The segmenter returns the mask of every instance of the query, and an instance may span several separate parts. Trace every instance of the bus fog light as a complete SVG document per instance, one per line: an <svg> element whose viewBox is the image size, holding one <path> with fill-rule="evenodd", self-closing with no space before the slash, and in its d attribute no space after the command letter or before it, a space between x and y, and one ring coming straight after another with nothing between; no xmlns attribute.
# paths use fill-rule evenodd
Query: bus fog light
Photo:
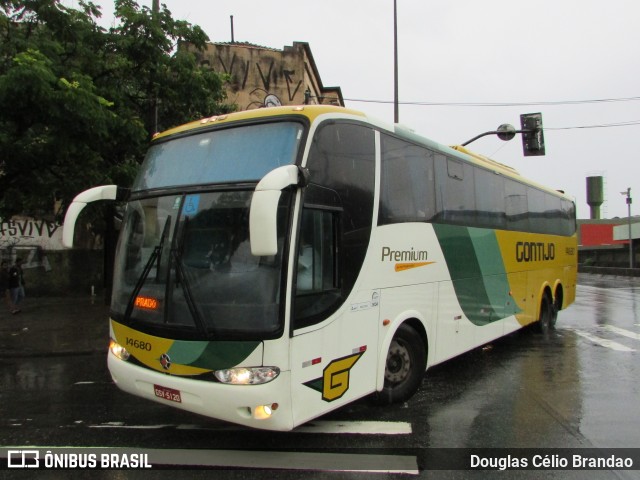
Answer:
<svg viewBox="0 0 640 480"><path fill-rule="evenodd" d="M278 367L242 367L240 368L224 369L216 371L215 375L218 380L223 383L238 385L255 385L267 383L273 380L279 375L280 371Z"/></svg>
<svg viewBox="0 0 640 480"><path fill-rule="evenodd" d="M262 419L266 419L270 417L277 409L279 405L276 403L271 404L259 406L254 409L254 418L261 420Z"/></svg>
<svg viewBox="0 0 640 480"><path fill-rule="evenodd" d="M112 354L121 360L126 361L129 359L130 355L128 351L121 345L112 339L110 340L109 349Z"/></svg>

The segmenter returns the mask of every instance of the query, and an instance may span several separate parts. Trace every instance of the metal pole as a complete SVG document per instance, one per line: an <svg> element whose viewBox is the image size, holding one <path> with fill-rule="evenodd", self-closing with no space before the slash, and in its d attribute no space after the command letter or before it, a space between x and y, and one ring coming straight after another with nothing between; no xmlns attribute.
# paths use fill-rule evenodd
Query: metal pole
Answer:
<svg viewBox="0 0 640 480"><path fill-rule="evenodd" d="M399 123L399 108L398 85L398 52L397 29L397 0L394 0L394 123Z"/></svg>
<svg viewBox="0 0 640 480"><path fill-rule="evenodd" d="M231 34L231 42L232 44L235 43L234 32L234 24L233 15L230 16Z"/></svg>
<svg viewBox="0 0 640 480"><path fill-rule="evenodd" d="M152 0L152 18L155 24L159 24L160 0ZM153 132L154 134L158 132L158 104L159 100L158 95L156 90L154 101L154 123Z"/></svg>
<svg viewBox="0 0 640 480"><path fill-rule="evenodd" d="M633 243L631 223L631 205L632 201L631 196L631 189L630 186L627 190L627 196L626 201L628 208L628 223L629 245L629 268L633 268Z"/></svg>

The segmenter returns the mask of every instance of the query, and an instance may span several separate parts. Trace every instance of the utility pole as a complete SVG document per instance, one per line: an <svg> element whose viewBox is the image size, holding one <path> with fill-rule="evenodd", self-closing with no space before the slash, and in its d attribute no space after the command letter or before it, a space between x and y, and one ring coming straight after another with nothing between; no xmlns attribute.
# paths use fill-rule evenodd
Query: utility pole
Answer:
<svg viewBox="0 0 640 480"><path fill-rule="evenodd" d="M160 0L152 0L152 18L157 27L158 23L159 25L159 20ZM153 134L158 133L158 103L159 101L157 92L156 90L154 101L154 125Z"/></svg>
<svg viewBox="0 0 640 480"><path fill-rule="evenodd" d="M394 0L394 123L399 123L399 107L398 84L398 51L397 28L397 0Z"/></svg>

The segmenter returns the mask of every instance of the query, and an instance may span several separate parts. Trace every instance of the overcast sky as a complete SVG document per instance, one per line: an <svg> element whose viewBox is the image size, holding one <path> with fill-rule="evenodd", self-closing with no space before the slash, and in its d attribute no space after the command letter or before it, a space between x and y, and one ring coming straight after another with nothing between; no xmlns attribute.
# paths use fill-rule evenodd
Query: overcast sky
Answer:
<svg viewBox="0 0 640 480"><path fill-rule="evenodd" d="M627 208L622 192L631 187L635 200L631 215L640 213L640 0L538 0L534 3L509 0L398 0L398 22L400 121L420 134L444 144L460 144L482 132L496 129L501 123L510 123L519 128L520 113L542 112L545 131L546 157L523 157L520 137L506 143L492 136L475 141L469 148L516 168L523 175L551 187L565 190L576 199L579 218L588 218L585 177L596 174L605 176L605 201L603 217L626 216ZM234 16L235 39L278 49L297 41L309 42L324 86L340 86L347 105L388 122L393 122L393 0L274 0L269 2L254 0L163 0L175 18L201 26L213 42L230 42L230 15ZM103 10L103 26L113 23L113 1L94 0ZM513 106L457 106L451 104L514 104L526 104ZM139 4L151 7L151 0L138 0Z"/></svg>

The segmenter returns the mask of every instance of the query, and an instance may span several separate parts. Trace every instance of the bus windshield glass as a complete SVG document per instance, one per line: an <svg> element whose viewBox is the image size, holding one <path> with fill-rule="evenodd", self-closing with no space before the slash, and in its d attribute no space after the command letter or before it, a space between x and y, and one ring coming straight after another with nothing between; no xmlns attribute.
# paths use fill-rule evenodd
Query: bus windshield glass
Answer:
<svg viewBox="0 0 640 480"><path fill-rule="evenodd" d="M276 256L252 256L250 249L248 221L252 191L214 191L146 198L129 202L116 255L111 313L116 320L159 335L170 334L172 338L221 339L272 339L281 333L280 306L282 247ZM279 208L278 229L278 243L282 246L288 216L290 195L283 191Z"/></svg>
<svg viewBox="0 0 640 480"><path fill-rule="evenodd" d="M132 190L137 191L191 185L249 181L256 181L275 168L295 162L299 143L302 137L303 125L297 122L287 121L239 126L234 128L224 128L172 139L152 145L148 152Z"/></svg>

